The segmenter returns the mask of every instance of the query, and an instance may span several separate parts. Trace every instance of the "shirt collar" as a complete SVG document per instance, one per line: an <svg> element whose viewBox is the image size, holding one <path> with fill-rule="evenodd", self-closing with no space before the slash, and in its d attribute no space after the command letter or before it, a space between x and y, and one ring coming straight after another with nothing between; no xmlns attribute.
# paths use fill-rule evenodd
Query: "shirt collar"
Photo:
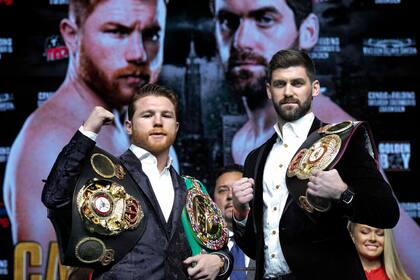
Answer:
<svg viewBox="0 0 420 280"><path fill-rule="evenodd" d="M302 137L306 138L308 134L314 120L315 116L314 116L313 112L310 112L305 115L297 120L296 120L292 122L286 122L283 126L283 132L285 128L286 127L291 128L287 130L290 131L296 136L300 138ZM279 127L279 123L277 122L274 126L274 130L275 130L278 136L277 141L284 140L283 134Z"/></svg>
<svg viewBox="0 0 420 280"><path fill-rule="evenodd" d="M130 149L135 155L142 163L152 163L157 164L157 160L155 156L153 155L148 151L140 147L133 144L131 144L130 147ZM170 167L173 159L169 155L168 160L163 171L164 171Z"/></svg>

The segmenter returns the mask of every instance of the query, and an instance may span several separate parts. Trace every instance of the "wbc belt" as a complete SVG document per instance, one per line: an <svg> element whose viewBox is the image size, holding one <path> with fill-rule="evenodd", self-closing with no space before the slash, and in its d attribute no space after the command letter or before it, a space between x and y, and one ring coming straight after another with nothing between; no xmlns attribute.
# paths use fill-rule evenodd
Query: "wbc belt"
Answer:
<svg viewBox="0 0 420 280"><path fill-rule="evenodd" d="M201 182L190 176L183 176L187 190L186 203L182 213L181 219L185 233L193 255L197 255L203 252L203 251L208 252L219 250L228 244L228 230L224 219L220 210L210 197Z"/></svg>
<svg viewBox="0 0 420 280"><path fill-rule="evenodd" d="M346 121L339 123L326 125L311 133L298 150L289 164L286 176L286 184L289 192L301 208L310 213L314 211L324 212L329 210L331 206L331 199L318 197L307 193L307 184L312 172L318 170L330 170L334 168L344 154L349 143L356 131L363 130L364 139L369 152L373 158L377 159L377 155L372 144L373 140L370 129L367 123L362 121Z"/></svg>
<svg viewBox="0 0 420 280"><path fill-rule="evenodd" d="M96 146L93 151L85 160L73 194L71 228L69 238L58 238L61 260L62 264L79 267L102 268L119 261L123 257L133 248L145 230L146 220L142 207L144 204L137 185L131 177L125 170L119 159ZM60 235L60 227L56 228L58 237L63 236L63 231Z"/></svg>

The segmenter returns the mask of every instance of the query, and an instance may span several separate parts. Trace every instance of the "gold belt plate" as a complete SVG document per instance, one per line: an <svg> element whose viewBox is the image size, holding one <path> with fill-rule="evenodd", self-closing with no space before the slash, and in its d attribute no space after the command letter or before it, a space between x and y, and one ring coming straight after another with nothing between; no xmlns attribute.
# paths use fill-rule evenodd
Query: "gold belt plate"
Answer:
<svg viewBox="0 0 420 280"><path fill-rule="evenodd" d="M209 196L201 191L200 185L195 181L193 181L193 187L188 190L186 200L186 209L188 217L190 221L192 230L198 240L206 247L211 250L219 250L227 244L228 240L228 232L225 221L219 209Z"/></svg>
<svg viewBox="0 0 420 280"><path fill-rule="evenodd" d="M288 167L287 176L290 177L297 176L300 180L308 179L314 170L323 170L328 167L337 155L340 149L341 145L341 140L339 136L335 134L331 134L323 137L314 143L311 147L307 149L303 149L296 154L292 160Z"/></svg>
<svg viewBox="0 0 420 280"><path fill-rule="evenodd" d="M124 187L114 182L107 180L102 180L94 179L88 181L79 192L77 196L77 208L87 230L93 232L103 235L115 235L121 233L122 231L135 229L143 218L144 213L138 200L130 195L125 191Z"/></svg>

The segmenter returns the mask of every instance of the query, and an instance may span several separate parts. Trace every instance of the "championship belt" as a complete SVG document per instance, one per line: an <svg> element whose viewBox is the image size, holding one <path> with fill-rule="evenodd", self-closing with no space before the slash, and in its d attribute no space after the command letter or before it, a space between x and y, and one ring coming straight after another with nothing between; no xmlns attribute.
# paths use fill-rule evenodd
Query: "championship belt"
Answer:
<svg viewBox="0 0 420 280"><path fill-rule="evenodd" d="M64 248L61 264L80 267L86 266L92 268L103 268L118 261L130 251L141 237L145 229L146 221L142 207L144 204L137 185L121 164L118 158L99 148L95 147L92 153L88 155L84 163L73 194L72 211L71 231L67 244L61 241L60 247Z"/></svg>
<svg viewBox="0 0 420 280"><path fill-rule="evenodd" d="M210 197L201 182L191 177L185 176L184 179L187 189L186 204L183 210L181 219L187 239L192 251L193 255L199 254L203 251L214 251L222 249L228 242L228 230L224 219L220 210Z"/></svg>
<svg viewBox="0 0 420 280"><path fill-rule="evenodd" d="M286 184L289 192L301 208L310 213L314 211L324 212L329 210L331 206L331 200L312 195L307 192L307 182L313 171L330 170L338 163L345 151L351 138L357 130L362 129L366 144L372 157L377 158L372 144L373 143L371 133L367 123L360 121L345 121L340 123L326 125L311 133L298 150L289 164L286 176Z"/></svg>

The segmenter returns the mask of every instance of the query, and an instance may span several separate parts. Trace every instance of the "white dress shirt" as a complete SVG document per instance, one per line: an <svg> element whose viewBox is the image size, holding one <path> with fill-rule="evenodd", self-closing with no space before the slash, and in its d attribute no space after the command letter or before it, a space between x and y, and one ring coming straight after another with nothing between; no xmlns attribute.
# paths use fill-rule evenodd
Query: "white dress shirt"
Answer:
<svg viewBox="0 0 420 280"><path fill-rule="evenodd" d="M280 220L289 193L285 182L287 168L289 163L298 149L306 139L314 119L314 113L308 113L303 117L293 122L289 122L284 124L281 131L277 123L274 127L278 137L269 154L264 168L263 179L263 199L264 207L263 212L264 248L265 272L264 277L273 277L286 274L291 272L282 251L279 240L279 232L278 234Z"/></svg>
<svg viewBox="0 0 420 280"><path fill-rule="evenodd" d="M146 150L137 146L133 144L130 146L130 150L138 157L141 162L143 172L147 175L151 184L153 190L158 202L166 221L168 221L173 206L174 200L174 191L173 184L171 176L169 169L173 158L169 157L168 161L162 172L159 172L157 165L157 161L156 157Z"/></svg>
<svg viewBox="0 0 420 280"><path fill-rule="evenodd" d="M174 201L174 190L171 175L169 169L171 165L172 159L170 156L165 167L162 172L159 172L157 165L157 161L156 157L146 150L137 146L132 144L130 147L130 149L136 156L141 162L142 170L148 177L155 195L167 223L170 216L172 209ZM85 130L82 125L79 129L80 132L94 141L96 141L97 135L96 133Z"/></svg>

